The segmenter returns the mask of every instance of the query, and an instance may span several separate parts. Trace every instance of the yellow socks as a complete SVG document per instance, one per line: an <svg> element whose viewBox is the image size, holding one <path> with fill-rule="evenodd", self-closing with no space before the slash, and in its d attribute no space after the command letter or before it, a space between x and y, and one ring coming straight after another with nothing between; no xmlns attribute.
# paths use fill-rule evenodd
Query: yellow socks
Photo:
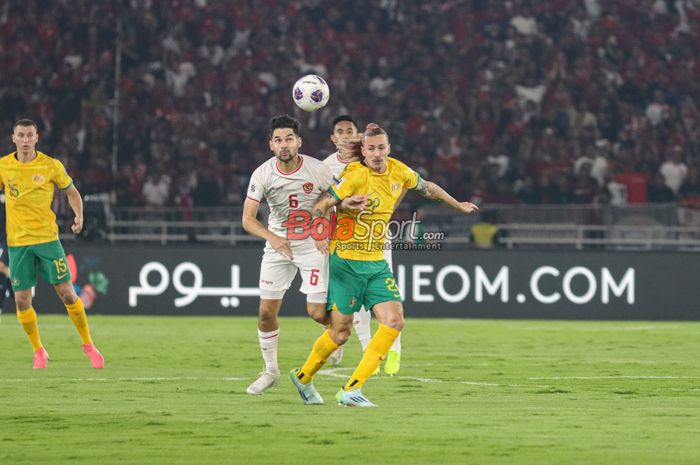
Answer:
<svg viewBox="0 0 700 465"><path fill-rule="evenodd" d="M298 373L297 377L302 384L307 384L311 382L313 377L324 364L328 358L339 346L331 338L327 329L315 342L307 360Z"/></svg>
<svg viewBox="0 0 700 465"><path fill-rule="evenodd" d="M93 344L90 334L87 318L82 300L80 298L73 304L65 304L68 313L74 325L78 331L82 340L83 344Z"/></svg>
<svg viewBox="0 0 700 465"><path fill-rule="evenodd" d="M32 306L27 310L23 311L17 310L18 319L29 339L35 352L43 347L39 335L36 312ZM79 298L74 304L70 305L66 304L65 306L72 321L79 333L84 344L92 344L89 328L82 300Z"/></svg>
<svg viewBox="0 0 700 465"><path fill-rule="evenodd" d="M361 388L364 383L379 366L382 360L384 360L392 345L401 332L387 326L380 324L375 334L372 338L367 347L359 364L343 389L348 390Z"/></svg>
<svg viewBox="0 0 700 465"><path fill-rule="evenodd" d="M42 348L42 344L40 338L38 329L37 318L34 308L30 307L28 310L23 311L17 310L18 319L29 339L32 345L34 352Z"/></svg>

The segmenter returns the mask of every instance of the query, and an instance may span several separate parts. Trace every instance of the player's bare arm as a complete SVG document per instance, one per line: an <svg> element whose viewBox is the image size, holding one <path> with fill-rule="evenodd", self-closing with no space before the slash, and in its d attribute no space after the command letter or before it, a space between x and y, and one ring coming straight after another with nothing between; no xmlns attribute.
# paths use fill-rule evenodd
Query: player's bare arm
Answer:
<svg viewBox="0 0 700 465"><path fill-rule="evenodd" d="M84 218L83 215L83 205L82 198L79 192L75 186L71 185L65 192L70 206L73 211L74 215L74 219L73 223L71 227L72 232L77 235L82 231Z"/></svg>
<svg viewBox="0 0 700 465"><path fill-rule="evenodd" d="M367 200L367 195L354 195L347 197L340 203L334 196L327 192L323 192L314 206L312 213L312 219L319 218L317 217L325 216L329 209L334 206L338 206L339 209L357 211L361 211L366 206Z"/></svg>
<svg viewBox="0 0 700 465"><path fill-rule="evenodd" d="M342 210L357 211L362 211L367 205L368 198L367 195L358 195L360 194L347 197L341 202L338 208Z"/></svg>
<svg viewBox="0 0 700 465"><path fill-rule="evenodd" d="M257 215L259 208L259 203L248 198L244 202L242 218L242 226L245 231L252 235L263 239L269 242L272 247L279 253L291 259L293 258L291 244L288 239L279 236L273 233L257 219Z"/></svg>
<svg viewBox="0 0 700 465"><path fill-rule="evenodd" d="M320 217L326 217L328 210L340 203L334 196L327 192L323 192L312 208L311 217L312 215L312 221ZM322 254L327 254L329 250L329 239L327 238L322 240L315 240L315 246Z"/></svg>
<svg viewBox="0 0 700 465"><path fill-rule="evenodd" d="M339 204L340 202L334 196L327 192L323 192L319 197L319 198L314 205L311 213L312 219L317 219L315 218L326 216L329 209Z"/></svg>
<svg viewBox="0 0 700 465"><path fill-rule="evenodd" d="M312 209L312 221L320 217L325 217L329 209L337 205L339 209L357 211L362 211L367 203L367 195L355 195L347 197L340 203L334 196L327 192L323 192ZM329 238L315 241L316 248L322 253L328 253L329 247Z"/></svg>
<svg viewBox="0 0 700 465"><path fill-rule="evenodd" d="M358 135L353 137L349 137L342 141L338 141L335 145L339 155L342 160L346 162L355 161L361 160L361 157L357 156L355 148L357 144L359 144L361 140L362 133L358 133Z"/></svg>
<svg viewBox="0 0 700 465"><path fill-rule="evenodd" d="M428 199L443 203L461 212L468 214L477 211L478 207L474 204L470 202L460 202L455 199L441 187L435 183L422 179L421 178L415 190L422 196Z"/></svg>

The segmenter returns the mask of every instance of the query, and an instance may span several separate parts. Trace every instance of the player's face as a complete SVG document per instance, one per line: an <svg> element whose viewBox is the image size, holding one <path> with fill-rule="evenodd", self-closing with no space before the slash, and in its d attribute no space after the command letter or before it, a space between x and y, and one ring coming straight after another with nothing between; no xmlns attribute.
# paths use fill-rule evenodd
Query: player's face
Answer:
<svg viewBox="0 0 700 465"><path fill-rule="evenodd" d="M297 136L291 128L278 128L273 131L272 137L270 140L270 148L274 153L276 158L281 161L286 163L294 159L298 154L299 149L302 144L301 138Z"/></svg>
<svg viewBox="0 0 700 465"><path fill-rule="evenodd" d="M362 152L365 164L374 171L382 173L386 170L387 162L387 158L390 152L390 146L387 134L378 134L378 135L366 137L362 146Z"/></svg>
<svg viewBox="0 0 700 465"><path fill-rule="evenodd" d="M349 121L339 121L334 127L333 133L330 138L338 150L339 149L338 144L347 142L357 137L358 133L357 129L353 123Z"/></svg>
<svg viewBox="0 0 700 465"><path fill-rule="evenodd" d="M16 146L18 152L25 153L33 153L38 140L38 134L34 126L21 126L19 125L15 127L12 137L13 142Z"/></svg>

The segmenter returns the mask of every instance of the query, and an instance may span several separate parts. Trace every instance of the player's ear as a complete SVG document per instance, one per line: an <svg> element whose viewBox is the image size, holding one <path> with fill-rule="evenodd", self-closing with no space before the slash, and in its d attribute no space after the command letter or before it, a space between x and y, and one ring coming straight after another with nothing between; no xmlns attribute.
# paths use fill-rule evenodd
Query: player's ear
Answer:
<svg viewBox="0 0 700 465"><path fill-rule="evenodd" d="M301 147L302 145L302 138L300 137L298 137L298 147Z"/></svg>
<svg viewBox="0 0 700 465"><path fill-rule="evenodd" d="M273 144L273 142L271 138L269 141L269 146L271 151L274 151Z"/></svg>
<svg viewBox="0 0 700 465"><path fill-rule="evenodd" d="M331 134L330 137L330 139L334 145L337 145L337 137L333 134Z"/></svg>

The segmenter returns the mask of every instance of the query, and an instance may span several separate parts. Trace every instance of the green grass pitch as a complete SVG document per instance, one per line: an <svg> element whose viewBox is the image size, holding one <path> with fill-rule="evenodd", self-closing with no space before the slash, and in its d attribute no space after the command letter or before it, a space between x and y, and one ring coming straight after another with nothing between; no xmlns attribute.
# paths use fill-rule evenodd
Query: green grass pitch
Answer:
<svg viewBox="0 0 700 465"><path fill-rule="evenodd" d="M344 463L377 464L700 464L700 323L580 322L409 319L404 335L403 365L398 376L372 378L363 390L380 408L360 409L338 407L333 397L359 358L359 345L353 335L341 367L324 370L315 380L327 403L322 406L304 406L288 379L261 397L249 396L244 390L261 369L254 318L135 317L91 316L94 339L108 360L105 370L93 370L79 347L79 339L67 316L39 316L42 339L52 358L46 371L32 371L30 345L13 315L4 314L0 328L0 465L34 464L321 464ZM308 318L281 319L280 363L284 371L301 364L320 329Z"/></svg>

